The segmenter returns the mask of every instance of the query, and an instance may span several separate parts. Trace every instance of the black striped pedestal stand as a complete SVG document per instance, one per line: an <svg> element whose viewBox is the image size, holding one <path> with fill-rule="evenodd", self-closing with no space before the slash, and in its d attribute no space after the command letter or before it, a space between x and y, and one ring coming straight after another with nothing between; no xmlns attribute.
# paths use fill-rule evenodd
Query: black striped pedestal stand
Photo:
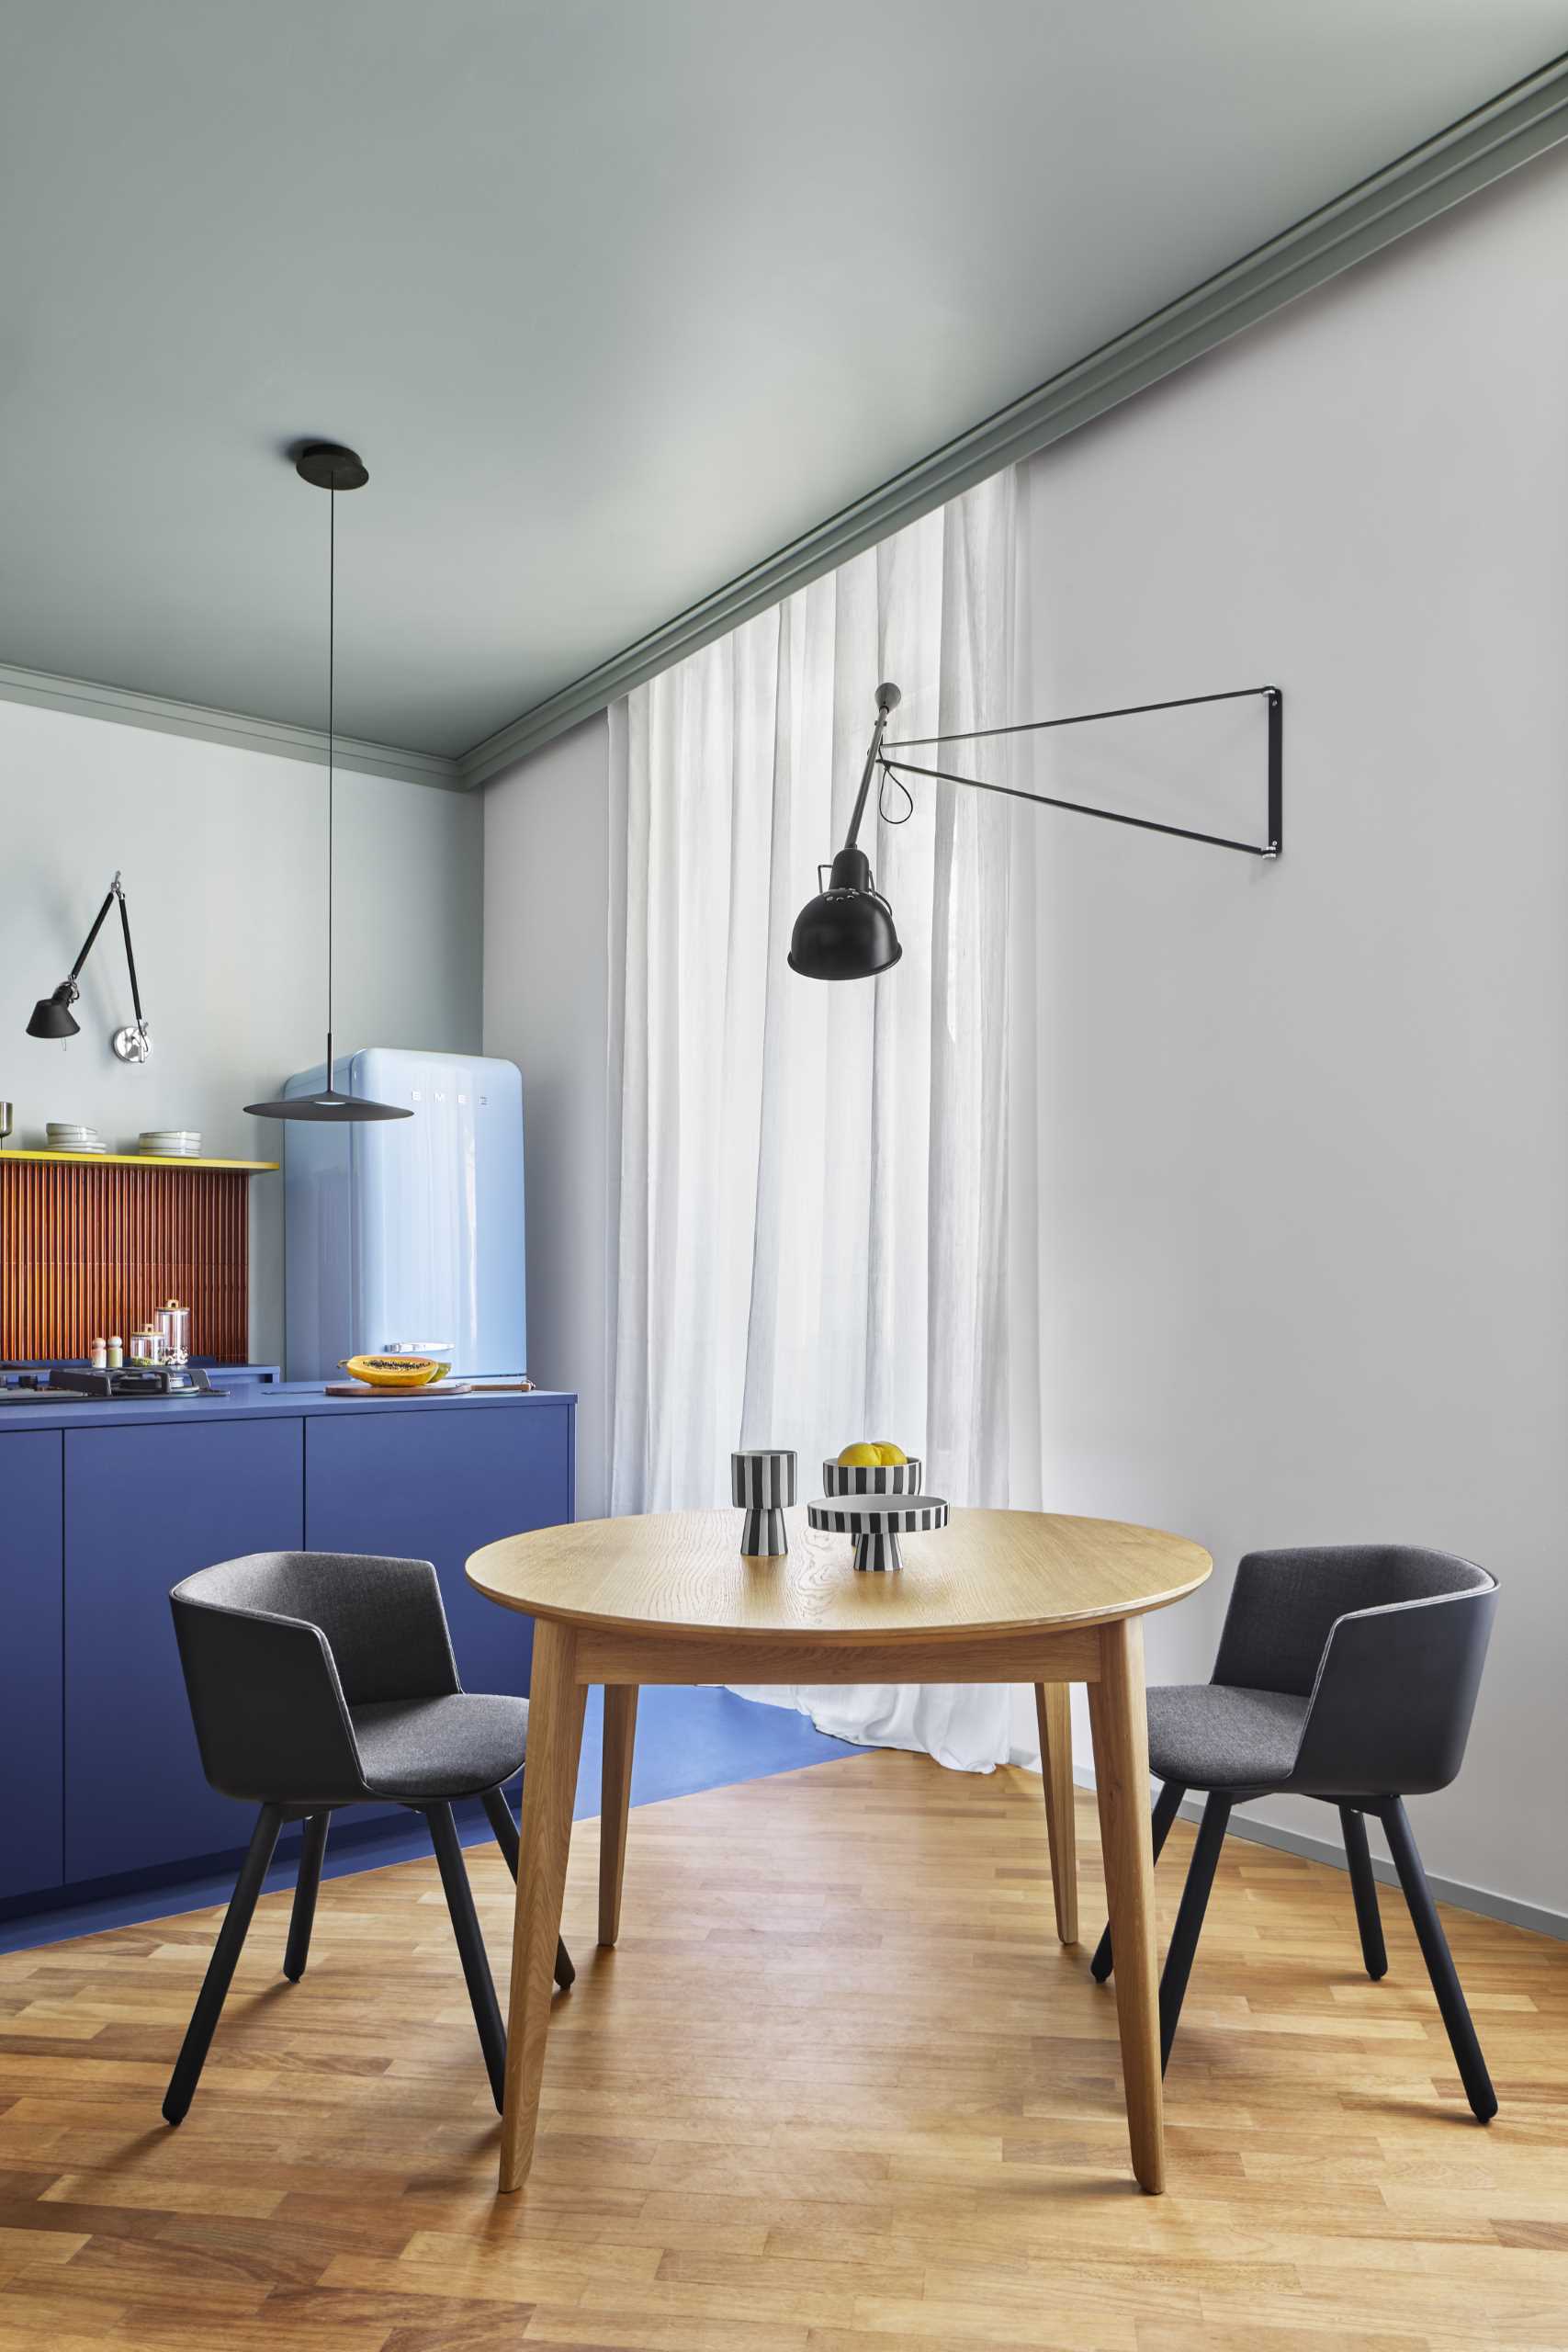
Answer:
<svg viewBox="0 0 1568 2352"><path fill-rule="evenodd" d="M815 1500L807 1506L807 1524L815 1530L852 1535L855 1538L854 1567L859 1572L886 1572L900 1569L903 1564L898 1543L899 1533L938 1530L948 1525L948 1503L942 1498L907 1494Z"/></svg>
<svg viewBox="0 0 1568 2352"><path fill-rule="evenodd" d="M795 1451L767 1449L732 1453L732 1502L745 1511L740 1544L741 1555L750 1557L782 1556L788 1551L784 1510L795 1501L797 1456Z"/></svg>

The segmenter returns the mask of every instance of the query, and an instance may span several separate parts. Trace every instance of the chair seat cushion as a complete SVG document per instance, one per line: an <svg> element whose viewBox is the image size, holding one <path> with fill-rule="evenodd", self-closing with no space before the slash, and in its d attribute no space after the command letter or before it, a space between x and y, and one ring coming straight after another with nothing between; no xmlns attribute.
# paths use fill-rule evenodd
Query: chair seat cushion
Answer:
<svg viewBox="0 0 1568 2352"><path fill-rule="evenodd" d="M528 1704L525 1700L497 1695L458 1694L422 1700L383 1702L350 1709L367 1783L374 1793L409 1802L446 1799L478 1793L511 1778L523 1767Z"/></svg>
<svg viewBox="0 0 1568 2352"><path fill-rule="evenodd" d="M1308 1699L1267 1690L1212 1684L1151 1687L1147 1694L1151 1771L1161 1780L1201 1790L1278 1787L1288 1780L1293 1768L1308 1705Z"/></svg>

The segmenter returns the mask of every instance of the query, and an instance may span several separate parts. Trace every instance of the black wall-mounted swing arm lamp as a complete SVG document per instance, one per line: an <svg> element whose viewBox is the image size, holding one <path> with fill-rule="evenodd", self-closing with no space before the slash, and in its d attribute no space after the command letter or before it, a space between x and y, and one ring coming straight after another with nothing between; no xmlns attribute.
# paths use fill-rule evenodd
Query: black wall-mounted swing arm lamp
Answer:
<svg viewBox="0 0 1568 2352"><path fill-rule="evenodd" d="M112 1049L120 1060L133 1064L145 1063L152 1049L141 1001L126 900L120 874L117 871L68 978L47 997L38 1001L27 1024L27 1034L41 1040L65 1040L79 1033L79 1025L70 1009L79 997L78 978L111 906L118 901L134 1011L134 1023L116 1030L111 1040Z"/></svg>
<svg viewBox="0 0 1568 2352"><path fill-rule="evenodd" d="M791 967L807 977L835 981L870 977L895 965L902 954L888 901L875 890L869 861L857 843L873 777L879 771L901 783L904 774L949 782L1272 861L1282 854L1282 694L1274 686L1234 690L978 730L886 743L887 719L901 699L900 689L886 681L876 690L876 718L844 846L833 859L827 884L796 917L788 958ZM942 742L989 740L1202 705L1253 698L1264 700L1267 718L1267 840L1248 842L909 763L901 756L906 750Z"/></svg>

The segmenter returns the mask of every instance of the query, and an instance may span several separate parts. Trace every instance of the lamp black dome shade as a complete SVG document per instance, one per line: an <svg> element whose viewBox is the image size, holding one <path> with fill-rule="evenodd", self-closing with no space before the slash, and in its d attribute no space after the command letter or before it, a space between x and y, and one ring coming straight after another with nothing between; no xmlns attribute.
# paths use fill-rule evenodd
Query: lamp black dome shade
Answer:
<svg viewBox="0 0 1568 2352"><path fill-rule="evenodd" d="M50 1039L64 1039L79 1034L79 1025L69 1010L71 1001L70 983L65 983L50 996L38 1001L27 1024L27 1034L36 1038Z"/></svg>
<svg viewBox="0 0 1568 2352"><path fill-rule="evenodd" d="M832 981L869 978L898 962L902 953L889 905L874 890L869 863L861 850L846 848L834 857L829 888L808 901L795 919L788 957L790 967L806 977Z"/></svg>
<svg viewBox="0 0 1568 2352"><path fill-rule="evenodd" d="M244 1105L246 1114L280 1119L352 1124L410 1117L413 1114L410 1107L389 1105L345 1094L330 1087L318 1093Z"/></svg>

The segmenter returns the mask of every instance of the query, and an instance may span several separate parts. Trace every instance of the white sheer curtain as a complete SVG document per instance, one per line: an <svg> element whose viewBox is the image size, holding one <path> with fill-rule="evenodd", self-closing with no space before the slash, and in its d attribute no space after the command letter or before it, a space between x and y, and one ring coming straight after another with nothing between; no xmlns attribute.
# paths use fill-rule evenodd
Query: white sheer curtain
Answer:
<svg viewBox="0 0 1568 2352"><path fill-rule="evenodd" d="M957 1502L1038 1506L1041 1487L1032 813L1000 797L920 783L913 819L862 832L904 944L902 962L874 982L829 986L796 977L785 961L793 919L844 833L882 677L904 688L893 736L998 725L1011 718L1021 623L1015 473L998 476L635 692L612 713L613 831L624 852L610 1106L619 1118L618 1252L612 1286L613 1513L726 1503L732 1446L795 1446L807 1496L817 1490L818 1462L855 1437L893 1438L926 1461L928 1487ZM1029 1693L965 1686L748 1691L804 1709L826 1731L876 1744L923 1748L961 1770L1039 1758ZM981 771L1007 780L998 745Z"/></svg>

